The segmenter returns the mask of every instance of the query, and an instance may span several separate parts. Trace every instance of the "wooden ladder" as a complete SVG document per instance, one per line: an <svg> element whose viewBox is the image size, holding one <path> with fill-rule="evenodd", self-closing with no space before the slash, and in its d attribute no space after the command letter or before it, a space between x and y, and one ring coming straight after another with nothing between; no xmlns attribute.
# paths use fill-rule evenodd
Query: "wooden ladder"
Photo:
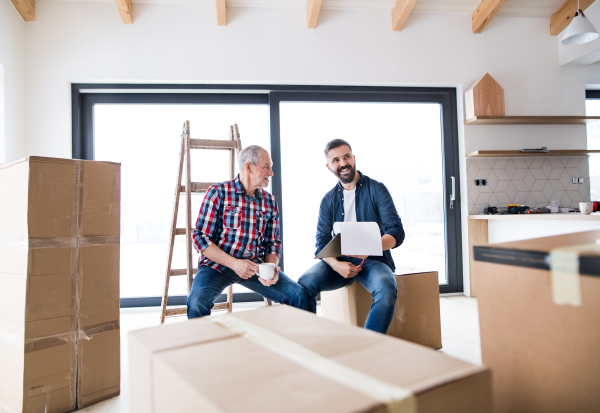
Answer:
<svg viewBox="0 0 600 413"><path fill-rule="evenodd" d="M230 140L214 140L190 139L190 121L186 121L183 126L179 160L179 164L174 201L173 218L170 233L170 242L165 279L164 290L161 305L161 324L163 324L166 316L180 315L188 313L186 307L181 308L167 309L169 284L171 276L178 276L187 275L187 284L188 296L191 290L194 275L198 268L193 268L192 257L192 228L191 193L206 193L209 187L216 183L200 182L191 182L191 162L190 157L191 149L220 150L230 150L230 158L229 179L235 179L235 157L242 149L239 131L237 124L230 126ZM187 269L171 269L175 240L176 235L182 235L186 237ZM184 192L186 196L186 228L177 228L177 220L180 197ZM212 310L223 310L232 311L233 293L233 286L228 286L227 291L227 301L215 304ZM185 178L185 185L182 185L184 162L186 171ZM266 305L271 305L270 301L265 298Z"/></svg>

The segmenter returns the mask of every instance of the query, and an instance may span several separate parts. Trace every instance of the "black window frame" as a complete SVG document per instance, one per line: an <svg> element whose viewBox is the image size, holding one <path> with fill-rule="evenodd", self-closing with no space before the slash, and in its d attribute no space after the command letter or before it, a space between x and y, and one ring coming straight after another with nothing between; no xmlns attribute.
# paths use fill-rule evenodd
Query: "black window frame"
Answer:
<svg viewBox="0 0 600 413"><path fill-rule="evenodd" d="M94 159L94 140L93 109L96 104L268 104L270 108L271 140L271 156L274 162L274 176L272 180L273 195L277 198L281 215L281 235L284 229L284 206L282 200L280 127L279 104L283 102L350 102L437 103L441 105L441 118L443 157L446 247L448 284L440 284L439 293L459 293L464 291L463 280L459 147L456 88L344 86L276 85L197 84L88 84L76 83L71 85L72 109L72 155L74 159ZM160 297L132 297L121 299L121 307L160 306ZM250 301L261 301L262 297L255 293L235 293L233 302ZM455 199L453 209L449 208L451 185L450 175L455 177ZM169 298L169 305L185 305L186 296L175 296ZM226 300L223 293L216 302ZM283 255L280 266L284 266Z"/></svg>

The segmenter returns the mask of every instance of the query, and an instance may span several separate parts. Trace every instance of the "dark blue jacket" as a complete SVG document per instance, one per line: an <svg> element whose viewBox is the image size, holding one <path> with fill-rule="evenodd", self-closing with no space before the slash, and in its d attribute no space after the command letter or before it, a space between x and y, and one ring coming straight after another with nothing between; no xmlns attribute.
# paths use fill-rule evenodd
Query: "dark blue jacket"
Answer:
<svg viewBox="0 0 600 413"><path fill-rule="evenodd" d="M405 232L391 196L385 185L366 176L358 171L360 178L357 183L355 194L356 216L358 222L377 222L381 235L390 234L396 239L396 244L393 248L400 246L404 242ZM344 222L343 186L338 182L336 186L325 195L321 202L317 227L315 256L333 239L333 222ZM390 250L383 251L383 256L371 256L368 258L386 263L395 272L395 267Z"/></svg>

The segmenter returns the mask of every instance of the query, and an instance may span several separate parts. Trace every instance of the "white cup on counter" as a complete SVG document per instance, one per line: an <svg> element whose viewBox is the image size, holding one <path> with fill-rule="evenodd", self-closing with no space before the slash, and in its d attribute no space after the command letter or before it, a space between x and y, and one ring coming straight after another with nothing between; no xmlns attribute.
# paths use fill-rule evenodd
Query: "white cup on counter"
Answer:
<svg viewBox="0 0 600 413"><path fill-rule="evenodd" d="M593 211L593 203L591 202L580 202L579 204L579 208L581 212L581 213L586 215L589 214Z"/></svg>

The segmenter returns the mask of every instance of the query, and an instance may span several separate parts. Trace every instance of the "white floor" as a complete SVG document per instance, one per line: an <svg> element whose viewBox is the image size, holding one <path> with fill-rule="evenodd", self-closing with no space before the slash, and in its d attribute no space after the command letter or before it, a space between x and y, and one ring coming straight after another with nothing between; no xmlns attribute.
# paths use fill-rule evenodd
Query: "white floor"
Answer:
<svg viewBox="0 0 600 413"><path fill-rule="evenodd" d="M463 296L444 296L440 298L442 330L442 341L443 347L440 351L448 355L476 364L481 364L481 353L477 304L476 299ZM100 413L124 413L129 412L128 390L129 384L128 351L128 331L160 325L159 315L160 311L158 307L150 307L148 308L121 309L121 395L78 411ZM244 311L265 306L262 302L234 304L234 311ZM169 317L166 323L182 322L187 320L185 316Z"/></svg>

